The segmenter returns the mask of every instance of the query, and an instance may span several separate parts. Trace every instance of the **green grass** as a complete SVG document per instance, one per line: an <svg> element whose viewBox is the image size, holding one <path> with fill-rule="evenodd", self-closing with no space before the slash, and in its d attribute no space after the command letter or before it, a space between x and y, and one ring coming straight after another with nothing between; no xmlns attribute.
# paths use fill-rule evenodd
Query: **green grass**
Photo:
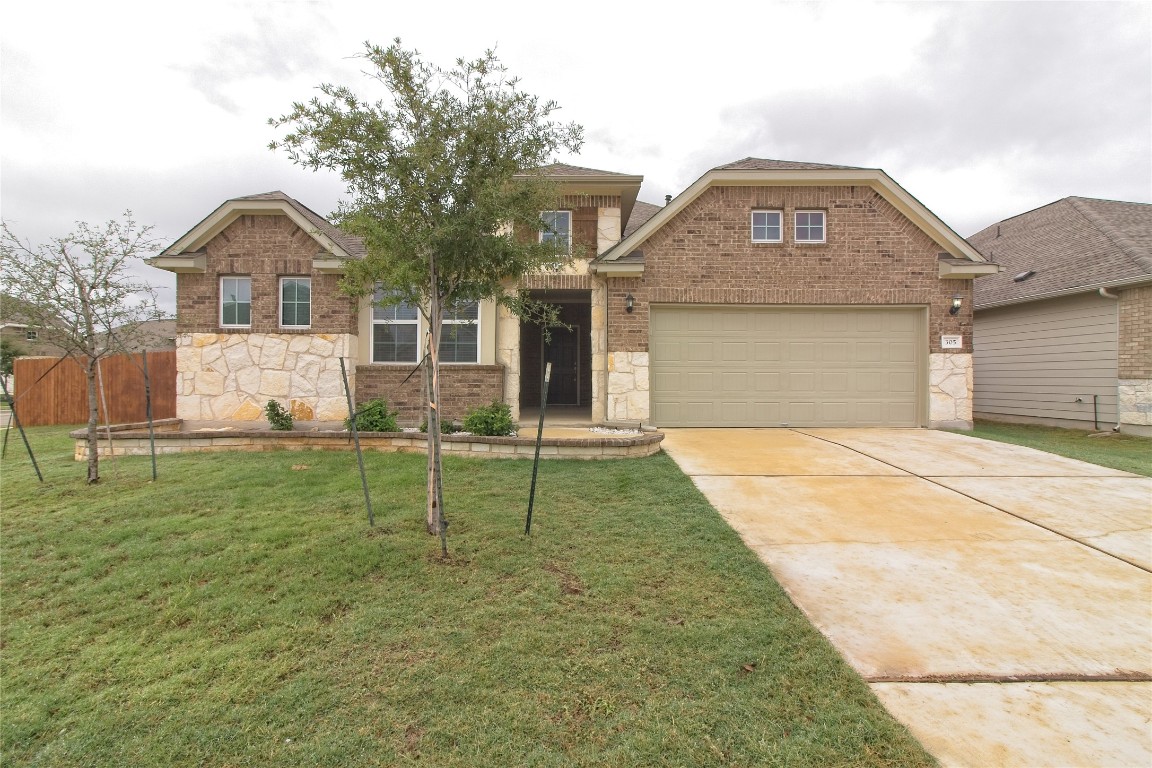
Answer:
<svg viewBox="0 0 1152 768"><path fill-rule="evenodd" d="M39 766L370 766L415 763L440 766L900 766L933 763L789 601L772 577L666 456L615 462L542 461L532 538L522 535L531 462L509 460L445 460L451 560L440 561L436 540L423 532L423 456L367 454L377 525L369 529L352 453L282 452L161 456L159 481L151 484L148 458L102 461L102 484L87 488L64 427L29 430L48 482L38 485L19 444L11 445L2 469L2 750L5 764Z"/></svg>
<svg viewBox="0 0 1152 768"><path fill-rule="evenodd" d="M1152 439L1116 433L1092 433L1080 430L986 421L976 421L973 431L961 433L981 438L1030 447L1047 452L1111 468L1152 477Z"/></svg>

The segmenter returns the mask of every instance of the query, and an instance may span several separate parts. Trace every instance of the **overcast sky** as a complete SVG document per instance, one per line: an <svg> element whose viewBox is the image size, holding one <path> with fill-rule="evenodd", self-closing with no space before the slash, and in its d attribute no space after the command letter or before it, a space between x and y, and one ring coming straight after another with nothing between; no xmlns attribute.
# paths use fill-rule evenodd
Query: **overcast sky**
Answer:
<svg viewBox="0 0 1152 768"><path fill-rule="evenodd" d="M374 95L356 57L366 40L384 45L397 36L439 65L493 48L527 91L562 104L561 117L585 126L586 148L564 162L645 176L640 199L660 203L718 164L749 156L882 168L962 235L1069 195L1152 202L1152 2L713 3L685 15L673 2L576 4L323 2L67 3L7 3L0 39L0 214L16 232L35 241L70 232L74 221L104 222L130 208L169 245L227 198L280 189L322 214L331 213L343 190L337 177L306 172L266 146L278 134L266 121L313 95L320 82L342 83ZM142 266L168 310L174 307L174 275Z"/></svg>

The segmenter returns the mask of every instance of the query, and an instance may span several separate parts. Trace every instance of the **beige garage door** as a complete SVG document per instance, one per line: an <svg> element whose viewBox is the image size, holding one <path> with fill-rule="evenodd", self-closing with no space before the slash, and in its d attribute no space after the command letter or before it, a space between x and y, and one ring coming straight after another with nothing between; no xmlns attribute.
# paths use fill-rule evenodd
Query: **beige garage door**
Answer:
<svg viewBox="0 0 1152 768"><path fill-rule="evenodd" d="M653 306L651 317L652 418L657 427L716 426L838 426L919 427L927 388L922 374L926 341L922 310L914 308L814 308Z"/></svg>

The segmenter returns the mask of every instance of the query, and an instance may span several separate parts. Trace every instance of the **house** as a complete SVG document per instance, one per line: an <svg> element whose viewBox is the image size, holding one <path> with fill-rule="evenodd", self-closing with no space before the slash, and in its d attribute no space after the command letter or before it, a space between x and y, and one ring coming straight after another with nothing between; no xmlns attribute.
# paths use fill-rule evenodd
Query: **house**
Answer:
<svg viewBox="0 0 1152 768"><path fill-rule="evenodd" d="M546 216L584 254L562 271L528 275L520 286L559 306L564 327L550 329L550 338L493 303L459 308L446 322L441 388L446 418L495 399L508 402L516 416L540 406L543 365L554 365L548 401L597 423L641 423L662 426L971 426L971 279L998 269L881 170L750 158L712 169L664 207L636 201L643 177L559 164L547 168L562 184L563 198ZM421 419L422 388L417 366L424 323L413 306L373 307L371 297L350 300L337 290L344 261L363 257L363 246L296 200L278 192L228 200L149 263L177 273L178 415L186 419L258 419L267 399L284 401L298 418L337 419L347 415L339 361L343 357L357 403L383 395L408 424Z"/></svg>
<svg viewBox="0 0 1152 768"><path fill-rule="evenodd" d="M0 293L0 339L7 342L6 347L15 351L15 356L58 356L63 353L62 349L52 342L50 333L30 322L30 314L23 299L4 293Z"/></svg>
<svg viewBox="0 0 1152 768"><path fill-rule="evenodd" d="M1113 429L1152 437L1152 205L1071 196L987 227L968 239L984 256L1005 266L1005 271L976 283L974 328L976 372L974 410L978 418L1092 429Z"/></svg>

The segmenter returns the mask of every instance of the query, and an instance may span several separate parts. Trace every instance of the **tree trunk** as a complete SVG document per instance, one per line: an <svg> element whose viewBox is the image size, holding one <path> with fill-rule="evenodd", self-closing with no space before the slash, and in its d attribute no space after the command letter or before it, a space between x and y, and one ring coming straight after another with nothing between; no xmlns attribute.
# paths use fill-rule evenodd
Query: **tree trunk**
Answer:
<svg viewBox="0 0 1152 768"><path fill-rule="evenodd" d="M426 365L427 369L428 408L427 431L428 459L427 517L426 522L428 533L440 536L442 556L447 557L446 532L447 524L444 514L441 451L441 412L439 378L439 346L442 327L442 312L434 254L430 259L429 346Z"/></svg>
<svg viewBox="0 0 1152 768"><path fill-rule="evenodd" d="M98 457L98 421L99 411L98 400L96 359L89 358L86 369L88 393L89 416L87 428L88 459L87 466L87 481L89 485L99 482Z"/></svg>

